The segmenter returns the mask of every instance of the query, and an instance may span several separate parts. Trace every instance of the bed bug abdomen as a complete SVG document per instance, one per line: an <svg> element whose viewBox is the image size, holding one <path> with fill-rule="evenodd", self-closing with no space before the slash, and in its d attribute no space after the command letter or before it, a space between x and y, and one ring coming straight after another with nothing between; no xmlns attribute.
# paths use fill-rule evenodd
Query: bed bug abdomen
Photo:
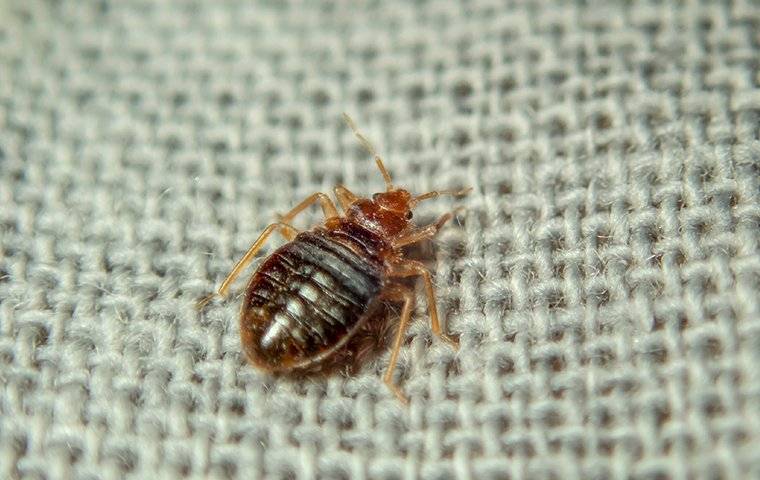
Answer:
<svg viewBox="0 0 760 480"><path fill-rule="evenodd" d="M383 286L382 264L377 259L358 253L330 231L318 229L301 233L291 242L280 247L260 266L247 287L241 314L241 326L242 344L249 359L258 366L274 372L286 372L291 370L312 369L347 342L367 318L369 312L373 310Z"/></svg>

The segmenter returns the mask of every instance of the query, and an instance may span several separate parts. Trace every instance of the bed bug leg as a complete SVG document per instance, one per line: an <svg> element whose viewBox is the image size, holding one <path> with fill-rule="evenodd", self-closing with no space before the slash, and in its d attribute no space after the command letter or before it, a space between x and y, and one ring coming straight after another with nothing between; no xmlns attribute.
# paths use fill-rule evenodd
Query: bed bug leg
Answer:
<svg viewBox="0 0 760 480"><path fill-rule="evenodd" d="M435 335L452 345L453 347L458 349L458 340L443 331L440 325L437 309L433 283L430 273L426 267L420 262L412 260L405 260L400 263L395 265L395 267L389 274L394 277L403 277L420 276L423 278L431 324L431 329Z"/></svg>
<svg viewBox="0 0 760 480"><path fill-rule="evenodd" d="M440 229L461 209L461 207L451 212L447 213L443 215L435 222L407 233L402 237L397 238L393 242L394 248L398 248L424 240L435 236Z"/></svg>
<svg viewBox="0 0 760 480"><path fill-rule="evenodd" d="M277 228L278 233L282 236L285 241L289 242L295 239L298 233L298 232L295 228L288 224L287 225L291 227L290 229L281 228ZM285 224L286 223L282 221L283 215L279 214L275 215L277 223Z"/></svg>
<svg viewBox="0 0 760 480"><path fill-rule="evenodd" d="M283 222L269 224L264 230L242 258L236 264L223 282L218 291L219 296L225 297L230 286L238 276L243 269L248 266L258 252L263 246L268 238L275 229L279 229L284 231L286 235L294 235L298 233L295 228L288 224Z"/></svg>
<svg viewBox="0 0 760 480"><path fill-rule="evenodd" d="M294 237L298 233L296 229L287 223L277 222L269 225L265 228L243 257L239 260L225 279L216 293L213 293L203 298L196 303L196 308L200 310L204 308L216 295L223 298L225 297L230 286L239 275L244 268L248 266L258 252L263 246L268 238L275 230L279 230L285 238Z"/></svg>
<svg viewBox="0 0 760 480"><path fill-rule="evenodd" d="M340 205L344 212L347 211L351 204L360 199L355 194L345 187L340 185L334 187L334 193Z"/></svg>
<svg viewBox="0 0 760 480"><path fill-rule="evenodd" d="M408 404L408 400L397 384L393 382L393 376L397 363L400 350L409 322L414 304L414 296L411 290L400 285L393 285L384 292L383 297L393 301L402 301L403 305L397 331L387 369L383 378L384 382L399 400L404 404Z"/></svg>
<svg viewBox="0 0 760 480"><path fill-rule="evenodd" d="M326 219L339 216L336 208L333 202L325 193L318 192L309 196L284 215L279 216L279 221L285 223L289 223L300 213L314 203L318 201L320 204L323 212Z"/></svg>

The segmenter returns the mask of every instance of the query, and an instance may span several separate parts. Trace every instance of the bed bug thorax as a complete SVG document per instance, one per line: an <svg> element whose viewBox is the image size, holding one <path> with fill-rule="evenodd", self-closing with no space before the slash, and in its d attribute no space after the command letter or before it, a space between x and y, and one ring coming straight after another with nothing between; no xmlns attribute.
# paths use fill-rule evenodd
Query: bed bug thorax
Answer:
<svg viewBox="0 0 760 480"><path fill-rule="evenodd" d="M404 247L432 237L454 214L444 214L434 223L420 227L412 223L413 210L419 202L442 195L463 195L470 190L430 192L416 196L404 189L395 187L381 159L367 139L357 130L352 120L344 113L344 118L356 137L374 158L386 184L386 190L369 198L359 197L343 186L335 186L334 193L342 213L325 193L314 193L266 228L234 267L218 289L218 295L225 297L232 283L255 256L273 232L278 231L287 241L261 263L247 285L240 315L240 327L242 346L249 361L265 371L284 374L313 371L341 356L337 353L351 346L349 340L372 318L377 306L385 302L400 302L402 308L384 381L395 395L405 403L406 397L392 380L402 342L414 306L414 291L399 280L410 277L422 277L432 329L437 336L455 346L457 342L440 328L431 274L421 262L404 258ZM325 216L325 223L300 232L290 224L297 215L314 203L319 203ZM211 300L210 296L200 302L201 307Z"/></svg>

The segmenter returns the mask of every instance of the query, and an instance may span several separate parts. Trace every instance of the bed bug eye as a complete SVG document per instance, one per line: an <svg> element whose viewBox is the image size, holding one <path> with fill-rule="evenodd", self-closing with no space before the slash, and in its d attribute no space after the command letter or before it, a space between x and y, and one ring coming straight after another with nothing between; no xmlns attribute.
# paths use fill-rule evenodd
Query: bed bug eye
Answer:
<svg viewBox="0 0 760 480"><path fill-rule="evenodd" d="M372 197L373 201L377 201L381 194L379 193L374 193Z"/></svg>
<svg viewBox="0 0 760 480"><path fill-rule="evenodd" d="M411 220L413 217L413 213L410 211L409 210L406 214L406 218L407 220Z"/></svg>

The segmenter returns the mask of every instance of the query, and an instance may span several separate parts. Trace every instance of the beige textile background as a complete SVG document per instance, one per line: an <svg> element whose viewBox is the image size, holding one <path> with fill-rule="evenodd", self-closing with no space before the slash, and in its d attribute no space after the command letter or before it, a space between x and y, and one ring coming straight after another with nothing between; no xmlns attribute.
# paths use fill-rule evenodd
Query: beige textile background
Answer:
<svg viewBox="0 0 760 480"><path fill-rule="evenodd" d="M571 479L760 478L760 4L750 0L661 2L437 1L329 2L0 0L0 478L140 478ZM246 365L239 348L236 298L197 314L193 302L219 282L264 226L303 197L342 182L362 194L380 190L383 180L340 119L343 110L350 113L380 151L398 183L417 191L471 185L475 191L460 203L449 198L424 205L419 216L424 222L462 202L468 209L429 247L443 315L462 343L457 353L431 336L421 301L401 355L399 378L412 403L404 409L380 381L389 356L385 353L352 376L295 382L267 377Z"/></svg>

